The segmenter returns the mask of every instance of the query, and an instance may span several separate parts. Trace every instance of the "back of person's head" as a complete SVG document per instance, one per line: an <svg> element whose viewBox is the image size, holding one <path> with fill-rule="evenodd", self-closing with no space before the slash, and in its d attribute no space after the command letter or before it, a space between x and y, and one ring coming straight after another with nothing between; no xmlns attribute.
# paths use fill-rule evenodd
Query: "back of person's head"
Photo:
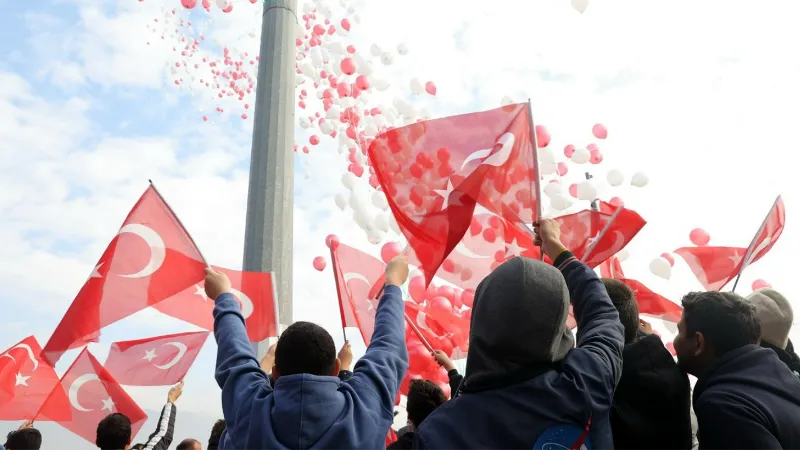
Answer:
<svg viewBox="0 0 800 450"><path fill-rule="evenodd" d="M119 450L127 448L131 441L132 437L132 429L130 419L122 413L114 413L107 416L99 422L97 427L96 442L97 447L103 450Z"/></svg>
<svg viewBox="0 0 800 450"><path fill-rule="evenodd" d="M761 323L761 339L766 342L774 346L782 349L786 349L788 343L789 335L793 322L793 311L791 305L785 297L773 289L769 288L762 288L750 294L746 299L755 307Z"/></svg>
<svg viewBox="0 0 800 450"><path fill-rule="evenodd" d="M635 341L640 325L638 304L633 290L623 282L615 279L607 278L601 279L612 302L619 314L620 320L624 327L625 331L625 342L628 343Z"/></svg>
<svg viewBox="0 0 800 450"><path fill-rule="evenodd" d="M410 381L406 407L408 419L414 427L418 427L430 413L447 401L447 399L442 389L436 384L430 381L416 379Z"/></svg>
<svg viewBox="0 0 800 450"><path fill-rule="evenodd" d="M180 442L176 448L176 450L202 450L202 444L198 441L194 439L188 438Z"/></svg>
<svg viewBox="0 0 800 450"><path fill-rule="evenodd" d="M8 434L5 446L6 450L39 450L42 443L42 436L39 430L32 428L24 428L12 432Z"/></svg>
<svg viewBox="0 0 800 450"><path fill-rule="evenodd" d="M333 338L325 329L318 325L308 322L295 322L282 333L278 341L275 352L275 367L276 377L298 374L307 374L325 376L335 375L338 371L336 350Z"/></svg>
<svg viewBox="0 0 800 450"><path fill-rule="evenodd" d="M689 373L697 374L702 365L708 366L715 359L731 351L749 344L757 344L761 333L761 325L754 306L735 293L710 291L711 292L692 292L684 296L682 300L683 312L681 320L678 326L679 332L674 341L674 346L679 362Z"/></svg>
<svg viewBox="0 0 800 450"><path fill-rule="evenodd" d="M130 447L130 450L144 450L145 448L145 444L139 443L136 444Z"/></svg>
<svg viewBox="0 0 800 450"><path fill-rule="evenodd" d="M222 433L226 430L226 422L222 419L217 420L212 428L211 435L210 435L207 448L210 450L216 450L218 449Z"/></svg>
<svg viewBox="0 0 800 450"><path fill-rule="evenodd" d="M466 373L462 387L463 392L487 388L500 378L507 378L509 374L529 371L535 366L541 366L562 360L574 345L574 338L566 325L569 309L569 292L561 272L551 265L530 258L516 257L506 261L481 281L476 290L472 312Z"/></svg>

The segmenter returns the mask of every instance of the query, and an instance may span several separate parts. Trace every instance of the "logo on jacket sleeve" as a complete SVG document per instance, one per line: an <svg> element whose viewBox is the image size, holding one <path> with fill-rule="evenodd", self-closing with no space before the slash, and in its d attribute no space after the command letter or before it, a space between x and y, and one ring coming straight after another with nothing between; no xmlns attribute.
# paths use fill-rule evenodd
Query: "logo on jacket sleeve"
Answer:
<svg viewBox="0 0 800 450"><path fill-rule="evenodd" d="M539 436L534 445L533 450L570 450L580 442L586 429L573 425L565 424L550 426ZM579 450L592 450L591 441L587 435L582 443L578 447Z"/></svg>

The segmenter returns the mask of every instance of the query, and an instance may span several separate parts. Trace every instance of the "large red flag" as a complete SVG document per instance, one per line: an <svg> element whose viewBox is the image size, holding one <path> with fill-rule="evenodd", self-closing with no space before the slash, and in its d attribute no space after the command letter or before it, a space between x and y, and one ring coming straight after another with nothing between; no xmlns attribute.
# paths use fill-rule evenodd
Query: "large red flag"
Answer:
<svg viewBox="0 0 800 450"><path fill-rule="evenodd" d="M620 279L625 278L624 272L622 268L620 259L616 255L611 257L600 265L601 277L605 278Z"/></svg>
<svg viewBox="0 0 800 450"><path fill-rule="evenodd" d="M400 229L419 259L428 285L442 263L459 242L469 227L476 205L480 205L512 222L531 223L536 219L538 183L536 150L531 132L531 120L528 104L515 104L492 110L421 122L388 131L378 136L370 145L369 155L376 177L387 196L387 200Z"/></svg>
<svg viewBox="0 0 800 450"><path fill-rule="evenodd" d="M620 279L620 281L626 284L633 291L637 301L640 313L649 315L660 318L664 320L677 323L680 319L683 307L654 292L638 281L630 279Z"/></svg>
<svg viewBox="0 0 800 450"><path fill-rule="evenodd" d="M59 383L59 378L55 371L41 356L41 348L34 336L29 336L4 352L0 357L0 383L9 395L0 403L0 420L32 420L48 396Z"/></svg>
<svg viewBox="0 0 800 450"><path fill-rule="evenodd" d="M239 300L246 323L249 340L253 342L258 342L270 337L278 336L275 315L275 303L272 274L268 272L245 272L214 266L214 268L226 274L231 282L234 296ZM214 330L213 310L215 302L207 297L202 283L198 283L170 298L155 305L154 308L163 313L195 325L210 331Z"/></svg>
<svg viewBox="0 0 800 450"><path fill-rule="evenodd" d="M344 327L358 327L365 343L369 345L374 328L375 313L379 299L375 299L369 295L372 287L377 283L382 283L385 270L385 263L370 255L341 243L333 243L332 248L332 264L335 276Z"/></svg>
<svg viewBox="0 0 800 450"><path fill-rule="evenodd" d="M186 231L156 190L151 185L142 196L131 211L67 311L44 348L45 357L54 365L65 351L97 341L102 328L172 296L204 278L204 264L202 256Z"/></svg>
<svg viewBox="0 0 800 450"><path fill-rule="evenodd" d="M613 214L592 210L586 210L576 213L556 218L560 225L562 243L580 259L585 259L585 263L592 268L596 267L623 249L638 233L647 223L636 211L623 208L606 233L594 247L589 255L586 255L592 245L612 218Z"/></svg>
<svg viewBox="0 0 800 450"><path fill-rule="evenodd" d="M84 349L62 378L61 382L46 400L36 420L50 419L92 443L96 441L97 424L110 413L122 413L131 420L133 438L147 419L147 415L128 395L125 391L88 350Z"/></svg>
<svg viewBox="0 0 800 450"><path fill-rule="evenodd" d="M182 380L195 360L207 339L209 332L205 331L174 334L154 337L137 340L116 342L112 344L110 352L104 365L107 370L120 384L136 386L156 386L173 385Z"/></svg>

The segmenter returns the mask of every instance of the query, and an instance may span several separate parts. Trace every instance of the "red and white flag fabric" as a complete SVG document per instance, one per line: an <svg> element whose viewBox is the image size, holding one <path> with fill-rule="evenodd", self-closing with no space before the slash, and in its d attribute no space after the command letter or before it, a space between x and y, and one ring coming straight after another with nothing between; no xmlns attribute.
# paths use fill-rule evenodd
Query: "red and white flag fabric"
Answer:
<svg viewBox="0 0 800 450"><path fill-rule="evenodd" d="M54 365L65 351L97 341L102 328L142 310L172 296L204 278L204 264L202 256L181 224L155 189L151 185L132 209L60 322L44 349L45 357Z"/></svg>
<svg viewBox="0 0 800 450"><path fill-rule="evenodd" d="M758 231L755 235L748 248L732 247L684 247L673 251L683 258L703 286L708 291L718 291L739 275L748 266L758 261L769 252L782 234L785 222L785 208L781 197L779 196L774 203Z"/></svg>
<svg viewBox="0 0 800 450"><path fill-rule="evenodd" d="M360 331L365 344L369 345L374 328L375 314L379 300L369 294L376 284L382 284L384 279L385 265L382 261L366 253L341 243L331 243L332 264L337 288L343 327L357 327Z"/></svg>
<svg viewBox="0 0 800 450"><path fill-rule="evenodd" d="M682 312L682 307L666 298L654 292L642 283L636 280L622 278L620 281L626 284L633 291L637 301L640 313L645 314L668 321L677 323L680 319Z"/></svg>
<svg viewBox="0 0 800 450"><path fill-rule="evenodd" d="M207 331L174 334L129 341L122 341L113 343L107 359L104 365L107 371L122 385L140 386L162 386L175 384L182 381L211 333Z"/></svg>
<svg viewBox="0 0 800 450"><path fill-rule="evenodd" d="M32 420L35 416L48 396L59 383L59 378L55 371L41 356L42 349L34 336L30 336L3 352L0 356L0 380L1 390L7 393L0 403L0 420Z"/></svg>
<svg viewBox="0 0 800 450"><path fill-rule="evenodd" d="M231 282L233 293L239 302L245 320L249 341L258 342L270 337L277 337L277 328L275 314L275 291L273 287L273 278L271 272L248 272L235 270L214 266L213 268L227 275ZM155 309L163 313L210 331L214 329L213 309L214 301L206 296L203 283L199 282L172 297L155 305Z"/></svg>
<svg viewBox="0 0 800 450"><path fill-rule="evenodd" d="M613 217L613 213L590 210L586 210L556 218L560 225L562 243L580 259L584 260L588 266L594 268L610 258L623 249L638 233L647 223L637 212L626 208L623 208L608 229L605 235L600 236ZM592 247L593 243L598 239L599 241ZM591 249L591 253L587 254Z"/></svg>
<svg viewBox="0 0 800 450"><path fill-rule="evenodd" d="M514 104L492 110L420 122L390 130L378 136L370 145L369 156L376 177L386 195L390 207L400 229L419 259L428 285L443 262L468 230L477 204L513 223L531 223L536 220L538 184L537 151L532 134L528 104Z"/></svg>
<svg viewBox="0 0 800 450"><path fill-rule="evenodd" d="M132 427L131 436L135 436L147 419L147 415L130 397L111 375L85 347L78 357L61 379L60 383L47 399L35 420L53 420L79 436L94 444L96 439L97 425L103 418L113 413L122 413L130 419Z"/></svg>
<svg viewBox="0 0 800 450"><path fill-rule="evenodd" d="M621 262L618 256L613 256L601 264L600 265L600 269L601 277L606 278L617 279L621 279L625 278L624 272L621 266Z"/></svg>

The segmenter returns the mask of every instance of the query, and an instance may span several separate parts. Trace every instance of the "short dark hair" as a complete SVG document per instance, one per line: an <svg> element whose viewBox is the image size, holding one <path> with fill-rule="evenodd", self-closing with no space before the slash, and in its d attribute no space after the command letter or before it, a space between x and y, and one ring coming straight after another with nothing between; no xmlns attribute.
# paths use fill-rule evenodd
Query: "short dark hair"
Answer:
<svg viewBox="0 0 800 450"><path fill-rule="evenodd" d="M761 324L755 307L740 296L731 292L723 292L712 291L708 292L690 292L682 298L683 318L686 334L702 333L706 341L711 347L717 357L748 344L757 344L761 333Z"/></svg>
<svg viewBox="0 0 800 450"><path fill-rule="evenodd" d="M131 446L130 450L142 450L145 448L145 444L140 443L134 444L136 445Z"/></svg>
<svg viewBox="0 0 800 450"><path fill-rule="evenodd" d="M222 433L226 430L226 422L222 419L217 420L212 428L211 434L209 438L207 449L210 450L217 450L218 448Z"/></svg>
<svg viewBox="0 0 800 450"><path fill-rule="evenodd" d="M4 447L9 450L39 450L42 442L42 437L40 431L34 428L24 428L24 429L13 431L7 436L7 440Z"/></svg>
<svg viewBox="0 0 800 450"><path fill-rule="evenodd" d="M96 440L96 446L102 450L117 450L126 448L131 440L132 429L130 419L122 413L112 413L100 421L97 427Z"/></svg>
<svg viewBox="0 0 800 450"><path fill-rule="evenodd" d="M624 327L625 333L625 342L628 343L635 341L639 328L639 309L635 294L631 288L626 284L619 280L607 278L602 278L601 280L616 310L618 311L620 320Z"/></svg>
<svg viewBox="0 0 800 450"><path fill-rule="evenodd" d="M406 407L408 420L417 427L423 422L425 418L437 408L446 402L447 399L443 391L438 385L431 381L415 379L410 381Z"/></svg>
<svg viewBox="0 0 800 450"><path fill-rule="evenodd" d="M200 442L194 439L188 438L180 442L176 448L176 450L190 450L194 449L195 445L196 444L200 444Z"/></svg>
<svg viewBox="0 0 800 450"><path fill-rule="evenodd" d="M278 370L279 376L305 373L314 375L325 376L331 375L335 367L336 353L335 345L331 336L325 329L318 325L308 322L295 322L282 333L278 341L275 352L275 366Z"/></svg>

